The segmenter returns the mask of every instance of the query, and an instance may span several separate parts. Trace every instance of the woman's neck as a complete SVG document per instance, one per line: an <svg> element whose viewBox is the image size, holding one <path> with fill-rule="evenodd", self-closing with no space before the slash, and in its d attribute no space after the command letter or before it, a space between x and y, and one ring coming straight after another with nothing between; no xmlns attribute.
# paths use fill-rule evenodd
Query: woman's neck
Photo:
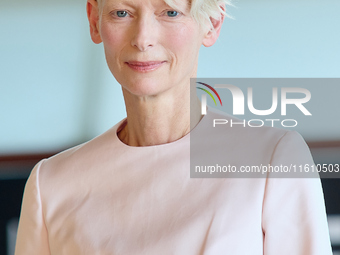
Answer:
<svg viewBox="0 0 340 255"><path fill-rule="evenodd" d="M142 97L135 96L123 89L123 91L127 113L127 125L117 134L121 141L130 146L148 146L164 144L178 140L190 132L190 130L196 126L202 117L200 111L200 103L196 95L191 101L191 106L190 104L189 93L182 93L188 98L181 98L178 94L175 96L170 95L170 93L163 93L162 95Z"/></svg>

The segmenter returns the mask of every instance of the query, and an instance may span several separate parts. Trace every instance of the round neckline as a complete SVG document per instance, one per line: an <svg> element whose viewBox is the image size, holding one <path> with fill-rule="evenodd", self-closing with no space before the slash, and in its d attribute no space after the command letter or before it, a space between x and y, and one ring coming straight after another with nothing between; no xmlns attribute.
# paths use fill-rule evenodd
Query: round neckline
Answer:
<svg viewBox="0 0 340 255"><path fill-rule="evenodd" d="M120 131L126 126L127 122L127 118L125 118L118 123L117 122L116 127L114 130L114 134L115 138L122 147L129 148L134 148L138 149L144 148L144 149L148 148L152 149L153 148L167 147L178 144L184 142L188 139L190 139L190 134L199 127L202 123L205 118L206 120L206 115L204 115L198 123L189 133L175 141L167 143L157 145L143 146L131 146L126 144L120 140L118 136L118 132Z"/></svg>

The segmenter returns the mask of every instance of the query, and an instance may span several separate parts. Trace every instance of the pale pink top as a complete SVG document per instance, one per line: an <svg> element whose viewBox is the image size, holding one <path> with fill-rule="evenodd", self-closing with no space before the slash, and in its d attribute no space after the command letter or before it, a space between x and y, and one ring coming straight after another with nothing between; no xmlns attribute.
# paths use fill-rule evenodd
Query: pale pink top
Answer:
<svg viewBox="0 0 340 255"><path fill-rule="evenodd" d="M235 255L332 255L331 251L322 190L319 179L315 178L302 179L258 178L204 178L196 179L190 178L190 135L168 144L145 147L129 147L119 140L116 133L122 121L105 133L94 139L41 162L34 168L26 185L17 238L15 255L109 255L132 254L163 255L172 254L195 255L203 254L216 255L222 254ZM245 161L280 164L289 158L298 163L301 161L313 164L309 151L301 137L295 132L288 132L272 128L244 129L234 129L232 136L224 135L229 143L224 146L228 152L228 158L239 164ZM213 117L221 117L214 113L209 113L192 132L202 132L202 136Z"/></svg>

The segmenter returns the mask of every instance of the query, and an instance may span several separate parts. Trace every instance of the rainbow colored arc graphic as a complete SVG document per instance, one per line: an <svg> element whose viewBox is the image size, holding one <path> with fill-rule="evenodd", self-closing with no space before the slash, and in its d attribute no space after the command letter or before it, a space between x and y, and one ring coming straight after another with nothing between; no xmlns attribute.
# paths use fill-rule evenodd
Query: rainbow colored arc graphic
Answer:
<svg viewBox="0 0 340 255"><path fill-rule="evenodd" d="M221 105L222 107L222 102L220 97L216 90L211 86L207 84L201 82L197 82L197 83L205 86L210 89L210 90L214 92L214 93L218 98ZM216 100L215 99L212 93L206 89L199 87L195 87L206 92L213 100L216 106L217 106Z"/></svg>

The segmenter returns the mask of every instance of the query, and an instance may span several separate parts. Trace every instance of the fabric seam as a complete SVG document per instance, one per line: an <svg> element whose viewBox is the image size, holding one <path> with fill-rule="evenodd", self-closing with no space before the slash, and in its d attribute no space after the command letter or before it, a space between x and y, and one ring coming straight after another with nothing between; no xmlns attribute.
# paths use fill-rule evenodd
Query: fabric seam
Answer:
<svg viewBox="0 0 340 255"><path fill-rule="evenodd" d="M45 160L44 158L39 164L38 166L36 175L37 175L36 179L37 185L36 183L39 199L39 200L41 208L41 212L44 225L47 235L47 239L49 242L49 236L48 229L47 229L44 215L43 210L41 195L40 188L40 169L42 164ZM49 252L51 255L51 252L49 243L48 241L48 246Z"/></svg>

